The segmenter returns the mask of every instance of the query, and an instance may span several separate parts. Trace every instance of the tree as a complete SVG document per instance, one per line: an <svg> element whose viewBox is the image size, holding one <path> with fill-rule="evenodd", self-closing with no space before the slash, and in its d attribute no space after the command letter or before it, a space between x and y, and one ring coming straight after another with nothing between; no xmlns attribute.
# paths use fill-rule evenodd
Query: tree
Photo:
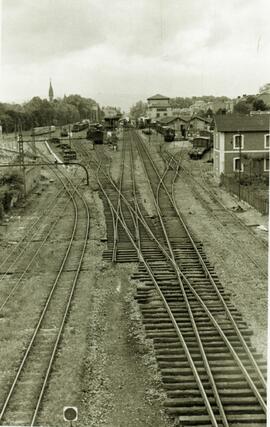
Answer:
<svg viewBox="0 0 270 427"><path fill-rule="evenodd" d="M252 106L248 103L245 101L239 101L234 107L234 112L241 114L249 114L252 109Z"/></svg>
<svg viewBox="0 0 270 427"><path fill-rule="evenodd" d="M260 111L264 111L268 110L268 108L264 101L260 99L255 99L255 101L253 103L253 109L257 111L260 110Z"/></svg>
<svg viewBox="0 0 270 427"><path fill-rule="evenodd" d="M221 115L221 114L225 115L227 112L225 108L219 108L216 113L217 115Z"/></svg>
<svg viewBox="0 0 270 427"><path fill-rule="evenodd" d="M130 112L130 116L135 120L142 116L144 116L146 115L147 107L147 103L145 103L142 101L138 101L136 104L131 107Z"/></svg>
<svg viewBox="0 0 270 427"><path fill-rule="evenodd" d="M29 101L21 105L19 104L14 104L0 103L0 119L4 132L12 132L21 125L23 130L28 130L34 127L52 125L50 124L63 125L79 121L85 118L91 118L93 114L93 107L99 108L97 103L93 100L89 98L85 98L78 95L69 95L71 96L56 99L51 103L46 99L42 99L39 97L34 97Z"/></svg>
<svg viewBox="0 0 270 427"><path fill-rule="evenodd" d="M170 105L174 108L187 108L191 106L193 102L191 98L185 97L175 97L170 99Z"/></svg>

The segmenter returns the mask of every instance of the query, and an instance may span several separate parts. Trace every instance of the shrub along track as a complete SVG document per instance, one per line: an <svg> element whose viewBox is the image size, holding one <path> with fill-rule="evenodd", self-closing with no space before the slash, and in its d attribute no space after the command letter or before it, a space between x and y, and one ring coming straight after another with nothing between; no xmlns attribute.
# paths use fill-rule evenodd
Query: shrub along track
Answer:
<svg viewBox="0 0 270 427"><path fill-rule="evenodd" d="M10 383L0 411L0 424L34 425L38 417L55 358L61 339L78 280L86 248L89 230L90 217L88 207L77 186L76 187L66 175L65 179L61 178L64 187L73 206L73 221L71 235L59 268L43 307L40 313L39 318L28 343L14 378ZM54 224L48 231L52 231ZM69 275L64 274L68 271Z"/></svg>
<svg viewBox="0 0 270 427"><path fill-rule="evenodd" d="M224 290L203 252L202 245L192 238L177 208L173 193L173 184L178 174L172 171L169 164L161 177L141 139L134 131L125 137L132 153L135 144L142 159L153 193L159 224L146 217L140 206L134 175L134 167L129 168L132 185L127 196L123 192L123 181L120 190L101 167L100 162L98 170L102 177L99 182L103 195L107 202L105 214L108 219L111 215L114 219L107 222L109 245L111 236L116 236L115 231L116 218L131 241L131 246L126 256L120 257L120 244L127 245L126 239L122 242L117 241L118 249L116 261L120 262L140 260L139 272L132 277L143 282L138 287L137 299L141 307L147 335L153 339L159 366L168 398L165 404L169 413L179 418L181 425L213 425L236 426L240 423L251 426L265 424L265 365L251 345L249 337L251 333L241 316L230 302L230 297ZM133 215L132 227L129 216L126 223L123 205ZM113 245L104 255L106 259L113 259ZM122 168L128 163L126 159L122 164ZM121 198L121 210L119 206L119 198ZM120 177L125 176L121 169Z"/></svg>

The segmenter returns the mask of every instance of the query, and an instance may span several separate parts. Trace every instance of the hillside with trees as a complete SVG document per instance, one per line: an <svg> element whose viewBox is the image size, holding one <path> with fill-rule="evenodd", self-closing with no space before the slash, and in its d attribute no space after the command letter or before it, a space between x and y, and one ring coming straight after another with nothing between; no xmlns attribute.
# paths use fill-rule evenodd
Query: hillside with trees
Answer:
<svg viewBox="0 0 270 427"><path fill-rule="evenodd" d="M82 96L75 94L56 99L52 102L50 102L46 99L42 99L39 97L34 97L29 101L23 104L18 104L0 103L0 123L2 126L3 132L13 132L20 122L23 130L29 130L34 127L40 126L53 125L59 126L79 121L83 119L91 119L93 116L93 108L99 108L97 104L93 99L81 97Z"/></svg>
<svg viewBox="0 0 270 427"><path fill-rule="evenodd" d="M263 100L259 99L254 95L249 95L244 99L235 104L234 108L234 112L238 113L239 114L248 114L252 111L265 111L269 110L269 108L265 103Z"/></svg>

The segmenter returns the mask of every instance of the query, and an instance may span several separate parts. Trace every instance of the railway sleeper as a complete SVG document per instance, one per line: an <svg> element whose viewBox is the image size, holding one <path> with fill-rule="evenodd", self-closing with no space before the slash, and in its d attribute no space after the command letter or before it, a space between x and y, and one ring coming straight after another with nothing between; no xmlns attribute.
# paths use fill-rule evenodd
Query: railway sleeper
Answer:
<svg viewBox="0 0 270 427"><path fill-rule="evenodd" d="M229 422L230 427L239 427L239 424L244 425L248 427L258 427L258 424L266 424L266 419L264 414L249 414L249 413L245 415L238 415L237 419L235 419L234 415L228 415L227 418ZM212 427L212 424L210 420L209 415L194 415L192 416L180 416L179 421L181 426L196 427ZM222 421L220 416L217 416L216 419L220 426L223 426ZM167 410L168 414L177 415L173 412Z"/></svg>

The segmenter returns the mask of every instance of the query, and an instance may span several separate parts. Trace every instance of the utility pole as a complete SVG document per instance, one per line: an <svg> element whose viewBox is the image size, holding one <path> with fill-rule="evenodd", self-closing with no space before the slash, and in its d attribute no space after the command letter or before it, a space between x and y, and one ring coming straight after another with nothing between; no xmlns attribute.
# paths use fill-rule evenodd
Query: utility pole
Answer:
<svg viewBox="0 0 270 427"><path fill-rule="evenodd" d="M242 134L241 136L240 131L238 131L239 139L239 170L238 175L239 173L238 191L238 196L239 202L241 199L241 180L242 164L242 160L241 156L242 152L241 150L242 142Z"/></svg>
<svg viewBox="0 0 270 427"><path fill-rule="evenodd" d="M26 196L26 177L24 161L24 152L23 141L23 137L21 131L21 129L17 137L18 146L19 154L19 159L20 169L23 175L24 196L25 198Z"/></svg>
<svg viewBox="0 0 270 427"><path fill-rule="evenodd" d="M32 129L31 133L32 139L32 148L35 159L36 161L37 156L36 147L35 138L35 134L33 126Z"/></svg>
<svg viewBox="0 0 270 427"><path fill-rule="evenodd" d="M69 143L70 148L71 146L71 136L70 131L71 133L70 127L70 123L68 129L69 129L68 131Z"/></svg>

